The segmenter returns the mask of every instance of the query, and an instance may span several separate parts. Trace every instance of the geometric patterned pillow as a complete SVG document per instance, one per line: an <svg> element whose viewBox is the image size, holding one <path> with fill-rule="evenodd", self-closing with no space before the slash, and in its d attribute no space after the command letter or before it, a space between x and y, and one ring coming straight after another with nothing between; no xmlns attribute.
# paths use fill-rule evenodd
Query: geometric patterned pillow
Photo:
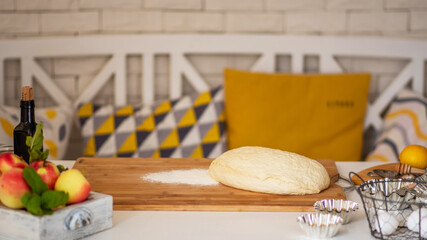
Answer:
<svg viewBox="0 0 427 240"><path fill-rule="evenodd" d="M397 94L385 116L382 132L378 139L372 152L367 156L366 161L397 162L399 161L398 155L407 145L416 144L427 147L427 100L423 96L408 89L403 89Z"/></svg>
<svg viewBox="0 0 427 240"><path fill-rule="evenodd" d="M58 106L51 108L35 108L35 119L37 123L43 122L44 127L43 130L44 142L43 140L44 150L49 149L49 154L48 159L52 160L57 159L63 159L66 152L71 131L71 124L72 108L65 106ZM13 146L13 130L20 120L20 108L5 106L0 106L0 143Z"/></svg>
<svg viewBox="0 0 427 240"><path fill-rule="evenodd" d="M184 96L178 99L162 101L151 106L133 105L120 106L106 105L99 105L88 103L81 105L78 109L78 116L82 135L84 139L84 156L111 157L164 157L181 158L185 157L198 158L215 158L226 150L226 141L224 111L224 95L223 86L214 89L198 94Z"/></svg>

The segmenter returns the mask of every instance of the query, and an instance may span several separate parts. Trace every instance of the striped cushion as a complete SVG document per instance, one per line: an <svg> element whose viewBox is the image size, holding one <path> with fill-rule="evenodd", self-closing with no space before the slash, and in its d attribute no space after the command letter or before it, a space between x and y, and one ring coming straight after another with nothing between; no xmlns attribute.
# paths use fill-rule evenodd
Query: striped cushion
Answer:
<svg viewBox="0 0 427 240"><path fill-rule="evenodd" d="M427 146L427 99L421 95L407 89L403 89L397 94L385 116L383 130L380 136L377 140L373 151L367 156L366 161L399 162L398 154L408 145L415 144Z"/></svg>

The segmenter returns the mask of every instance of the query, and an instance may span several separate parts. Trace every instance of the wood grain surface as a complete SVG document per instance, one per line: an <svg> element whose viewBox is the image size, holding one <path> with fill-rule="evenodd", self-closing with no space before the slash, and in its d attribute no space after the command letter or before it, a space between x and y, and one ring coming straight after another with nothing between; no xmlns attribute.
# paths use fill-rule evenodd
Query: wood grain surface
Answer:
<svg viewBox="0 0 427 240"><path fill-rule="evenodd" d="M376 177L368 176L368 173L373 171L375 169L379 169L395 171L396 170L396 166L400 163L390 163L386 164L382 164L372 167L365 169L357 173L362 179L361 179L354 175L352 177L352 181L357 185L359 185L365 181L373 179L380 179L383 177Z"/></svg>
<svg viewBox="0 0 427 240"><path fill-rule="evenodd" d="M168 158L78 158L73 168L82 170L90 183L93 191L113 195L113 210L183 210L206 211L314 211L313 205L316 201L324 199L345 199L344 190L339 186L332 183L329 188L317 194L307 195L282 195L259 193L237 189L220 184L206 186L182 184L171 184L145 181L142 177L147 174L151 173L174 170L196 169L208 169L212 159ZM338 177L338 173L334 160L318 160L327 170L334 183Z"/></svg>

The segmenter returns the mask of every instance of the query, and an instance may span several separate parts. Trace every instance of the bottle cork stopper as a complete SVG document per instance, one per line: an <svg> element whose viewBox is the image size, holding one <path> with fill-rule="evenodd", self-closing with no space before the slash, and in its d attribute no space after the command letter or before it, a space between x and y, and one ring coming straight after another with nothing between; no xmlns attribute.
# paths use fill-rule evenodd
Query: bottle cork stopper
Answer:
<svg viewBox="0 0 427 240"><path fill-rule="evenodd" d="M22 100L25 101L29 101L33 100L33 88L30 86L26 86L22 87Z"/></svg>

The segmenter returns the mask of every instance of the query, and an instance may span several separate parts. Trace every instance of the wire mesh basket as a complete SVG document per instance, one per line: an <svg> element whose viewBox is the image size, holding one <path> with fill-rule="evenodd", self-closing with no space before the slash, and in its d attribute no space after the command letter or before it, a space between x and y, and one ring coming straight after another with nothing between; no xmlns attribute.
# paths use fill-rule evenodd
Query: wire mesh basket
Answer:
<svg viewBox="0 0 427 240"><path fill-rule="evenodd" d="M372 236L379 239L394 239L398 240L405 239L427 239L427 175L422 175L414 180L394 179L375 179L367 181L361 184L357 191L361 198L371 232Z"/></svg>

